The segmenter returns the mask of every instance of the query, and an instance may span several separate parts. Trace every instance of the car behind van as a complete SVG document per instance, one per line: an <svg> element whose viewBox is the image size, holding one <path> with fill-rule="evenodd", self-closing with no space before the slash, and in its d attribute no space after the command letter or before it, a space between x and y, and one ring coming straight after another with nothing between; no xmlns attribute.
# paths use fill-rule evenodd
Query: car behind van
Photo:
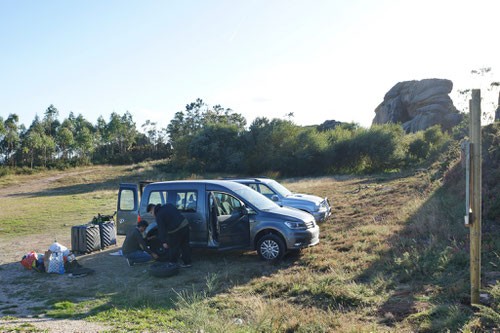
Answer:
<svg viewBox="0 0 500 333"><path fill-rule="evenodd" d="M235 182L220 180L195 180L191 181L174 181L150 183L140 193L137 184L120 184L117 211L117 234L124 234L140 220L145 220L150 224L148 231L157 226L153 216L146 212L147 205L173 203L188 220L190 227L190 243L192 247L212 248L221 250L240 249L248 248L256 250L262 259L270 261L280 259L288 251L314 246L319 243L319 228L311 214L293 208L281 207L261 194L244 185Z"/></svg>
<svg viewBox="0 0 500 333"><path fill-rule="evenodd" d="M322 222L328 219L331 214L331 210L328 198L322 198L317 196L291 192L286 187L274 180L269 178L235 178L230 180L246 185L267 197L281 206L291 207L305 211L313 215L317 223L318 222Z"/></svg>

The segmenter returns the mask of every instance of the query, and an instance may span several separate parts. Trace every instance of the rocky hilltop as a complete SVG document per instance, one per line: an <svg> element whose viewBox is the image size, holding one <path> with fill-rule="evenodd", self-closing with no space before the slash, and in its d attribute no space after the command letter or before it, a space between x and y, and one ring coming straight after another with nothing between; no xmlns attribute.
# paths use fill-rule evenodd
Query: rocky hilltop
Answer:
<svg viewBox="0 0 500 333"><path fill-rule="evenodd" d="M420 81L409 81L399 82L387 92L382 103L375 110L376 115L371 124L401 123L403 128L407 133L420 131L437 124L440 124L443 130L449 130L460 122L463 118L454 106L449 94L451 92L453 85L452 81L444 79L425 79Z"/></svg>

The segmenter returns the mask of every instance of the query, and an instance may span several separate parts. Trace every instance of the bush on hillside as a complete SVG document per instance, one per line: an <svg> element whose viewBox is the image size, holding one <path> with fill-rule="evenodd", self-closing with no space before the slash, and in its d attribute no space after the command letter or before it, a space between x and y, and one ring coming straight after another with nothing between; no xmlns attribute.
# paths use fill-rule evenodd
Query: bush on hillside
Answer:
<svg viewBox="0 0 500 333"><path fill-rule="evenodd" d="M483 127L482 132L483 161L482 166L483 188L483 200L484 214L487 219L500 222L500 139L500 122L497 122Z"/></svg>
<svg viewBox="0 0 500 333"><path fill-rule="evenodd" d="M488 289L488 291L492 298L492 301L490 307L488 307L481 305L478 306L480 310L478 314L484 327L494 329L500 327L500 283ZM491 331L494 332L494 330Z"/></svg>
<svg viewBox="0 0 500 333"><path fill-rule="evenodd" d="M418 137L415 139L409 145L408 152L410 156L411 159L417 161L421 161L425 159L429 156L430 148L429 144L427 143L423 137Z"/></svg>

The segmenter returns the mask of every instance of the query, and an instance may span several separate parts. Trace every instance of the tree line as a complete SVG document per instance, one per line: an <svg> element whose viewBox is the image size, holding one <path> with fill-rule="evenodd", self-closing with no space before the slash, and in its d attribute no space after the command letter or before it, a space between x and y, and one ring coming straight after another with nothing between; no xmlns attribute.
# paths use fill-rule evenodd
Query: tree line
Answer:
<svg viewBox="0 0 500 333"><path fill-rule="evenodd" d="M332 129L321 126L298 126L290 119L269 119L265 117L256 118L246 129L246 120L242 115L220 106L209 108L201 99L187 106L186 110L176 113L167 130L172 148L172 155L168 166L173 170L187 170L193 172L215 172L256 175L268 173L286 176L302 176L341 173L364 173L388 171L422 163L434 158L446 148L451 139L451 133L443 133L438 125L418 133L405 134L399 124L389 124L373 126L369 129L363 128L355 123L340 123Z"/></svg>
<svg viewBox="0 0 500 333"><path fill-rule="evenodd" d="M450 140L450 135L443 132L436 126L419 133L405 134L398 124L386 124L365 129L354 123L341 123L330 129L324 126L299 126L294 123L290 113L285 119L258 117L247 128L247 121L242 115L220 105L210 106L201 99L186 105L185 110L177 112L166 128L158 128L157 123L149 120L142 124L142 132L138 130L132 116L128 111L122 115L112 112L107 122L101 115L93 125L80 114L76 116L72 113L61 122L58 118L58 110L51 104L40 119L37 115L28 128L19 123L18 115L10 114L4 121L0 116L0 165L33 169L37 167L64 167L88 164L126 164L139 162L148 159L168 159L166 167L174 171L181 170L193 172L216 172L253 175L271 173L278 175L299 176L338 173L382 172L420 163L442 150Z"/></svg>
<svg viewBox="0 0 500 333"><path fill-rule="evenodd" d="M171 155L171 148L167 141L165 131L157 128L157 123L149 121L142 125L144 133L138 131L132 116L128 111L122 115L112 112L108 122L101 116L97 119L97 123L93 124L80 113L77 117L71 112L67 118L62 121L58 119L59 112L54 105L50 105L43 114L43 118L36 116L28 128L19 123L19 117L15 114L10 114L5 120L0 116L0 165L33 169L39 167L57 168L95 163L111 163L120 164L138 162L148 158L165 158Z"/></svg>

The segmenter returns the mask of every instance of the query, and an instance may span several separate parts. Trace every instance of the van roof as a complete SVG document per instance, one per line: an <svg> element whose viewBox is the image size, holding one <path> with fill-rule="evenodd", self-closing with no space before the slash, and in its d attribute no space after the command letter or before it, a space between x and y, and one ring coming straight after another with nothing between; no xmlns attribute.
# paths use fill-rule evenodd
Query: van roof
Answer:
<svg viewBox="0 0 500 333"><path fill-rule="evenodd" d="M242 188L247 188L243 185L232 181L226 180L179 180L177 181L170 181L156 182L146 185L149 186L155 186L173 184L209 184L223 186L233 191Z"/></svg>

